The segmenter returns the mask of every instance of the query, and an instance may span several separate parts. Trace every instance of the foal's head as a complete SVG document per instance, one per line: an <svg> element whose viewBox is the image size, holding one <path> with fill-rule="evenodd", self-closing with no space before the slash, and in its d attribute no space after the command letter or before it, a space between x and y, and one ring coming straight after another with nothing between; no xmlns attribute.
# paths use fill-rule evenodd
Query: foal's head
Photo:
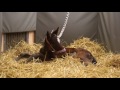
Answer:
<svg viewBox="0 0 120 90"><path fill-rule="evenodd" d="M57 38L57 37L59 26L56 30L50 33L47 31L44 43L43 47L40 49L40 53L43 53L41 54L46 55L46 58L51 59L56 57L60 57L65 54L66 50L65 49L59 42Z"/></svg>
<svg viewBox="0 0 120 90"><path fill-rule="evenodd" d="M57 51L58 51L64 48L60 43L58 40L57 33L58 35L59 26L57 29L51 32L52 33L47 32L47 38L52 47Z"/></svg>

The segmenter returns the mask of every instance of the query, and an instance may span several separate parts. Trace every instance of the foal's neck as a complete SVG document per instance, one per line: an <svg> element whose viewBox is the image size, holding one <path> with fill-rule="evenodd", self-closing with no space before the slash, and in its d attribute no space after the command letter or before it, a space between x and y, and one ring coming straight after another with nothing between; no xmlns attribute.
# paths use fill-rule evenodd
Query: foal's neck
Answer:
<svg viewBox="0 0 120 90"><path fill-rule="evenodd" d="M76 48L65 48L67 53L72 53L76 52Z"/></svg>

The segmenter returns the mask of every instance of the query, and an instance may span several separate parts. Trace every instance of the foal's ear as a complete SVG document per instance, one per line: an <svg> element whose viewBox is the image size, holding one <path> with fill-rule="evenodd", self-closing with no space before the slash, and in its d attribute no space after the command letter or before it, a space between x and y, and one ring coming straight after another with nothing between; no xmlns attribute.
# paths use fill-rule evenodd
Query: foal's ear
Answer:
<svg viewBox="0 0 120 90"><path fill-rule="evenodd" d="M46 35L48 39L51 37L50 33L47 31Z"/></svg>
<svg viewBox="0 0 120 90"><path fill-rule="evenodd" d="M56 34L57 36L59 28L59 27L54 31L53 30L52 34Z"/></svg>
<svg viewBox="0 0 120 90"><path fill-rule="evenodd" d="M46 36L44 43L46 47L47 44L48 46L48 41Z"/></svg>

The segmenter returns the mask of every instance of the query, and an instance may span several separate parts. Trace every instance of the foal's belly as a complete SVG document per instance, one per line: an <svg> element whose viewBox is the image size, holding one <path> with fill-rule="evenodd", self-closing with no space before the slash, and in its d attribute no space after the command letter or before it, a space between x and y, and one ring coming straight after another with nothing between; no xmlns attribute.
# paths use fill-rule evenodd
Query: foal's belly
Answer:
<svg viewBox="0 0 120 90"><path fill-rule="evenodd" d="M75 57L76 56L76 52L72 52L74 53L68 53L69 56L71 56Z"/></svg>

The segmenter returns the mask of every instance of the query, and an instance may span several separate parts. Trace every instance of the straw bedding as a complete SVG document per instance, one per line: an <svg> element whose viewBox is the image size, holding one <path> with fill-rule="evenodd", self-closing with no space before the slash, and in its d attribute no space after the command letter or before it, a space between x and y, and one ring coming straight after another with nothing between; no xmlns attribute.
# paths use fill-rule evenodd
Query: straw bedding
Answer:
<svg viewBox="0 0 120 90"><path fill-rule="evenodd" d="M39 49L43 46L40 44L36 44L30 45L23 41L21 41L14 47L10 49L5 52L0 54L0 77L3 78L120 78L120 54L115 54L111 52L107 52L102 45L101 45L94 41L92 41L88 38L86 38L85 37L74 41L74 43L72 43L67 47L81 47L86 49L90 51L95 57L98 63L95 65L89 64L87 67L83 65L79 62L79 59L73 58L71 57L73 56L67 56L64 58L57 58L52 61L47 62L43 62L37 63L34 58L33 62L28 63L24 63L25 59L20 60L22 61L17 62L13 59L18 55L23 52L35 53L39 51Z"/></svg>

